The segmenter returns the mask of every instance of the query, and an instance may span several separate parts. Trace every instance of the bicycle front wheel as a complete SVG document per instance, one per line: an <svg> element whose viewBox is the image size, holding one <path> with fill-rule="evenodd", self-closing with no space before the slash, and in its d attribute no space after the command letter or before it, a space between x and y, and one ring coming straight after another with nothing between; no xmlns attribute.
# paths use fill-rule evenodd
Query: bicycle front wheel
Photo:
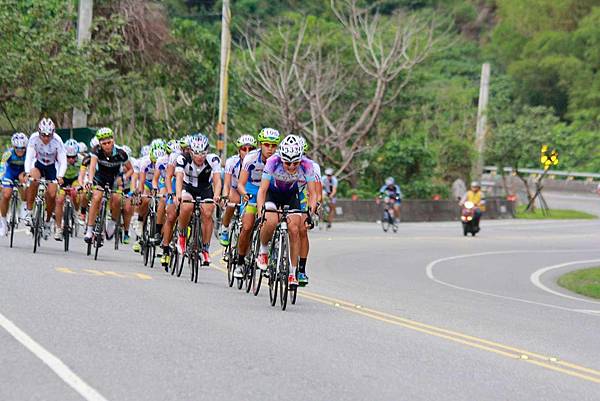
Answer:
<svg viewBox="0 0 600 401"><path fill-rule="evenodd" d="M33 232L34 247L33 252L36 253L38 247L41 243L42 230L43 218L43 204L36 203L36 208L34 222L34 234Z"/></svg>
<svg viewBox="0 0 600 401"><path fill-rule="evenodd" d="M11 204L10 211L11 209L10 230L11 234L10 235L10 248L14 247L13 246L14 236L15 229L16 229L18 225L17 220L17 204L18 199L14 194L11 198ZM16 192L16 188L12 190Z"/></svg>
<svg viewBox="0 0 600 401"><path fill-rule="evenodd" d="M386 210L384 210L381 222L383 231L386 232L389 230L389 212Z"/></svg>
<svg viewBox="0 0 600 401"><path fill-rule="evenodd" d="M68 252L69 248L69 244L71 229L71 218L72 214L70 202L66 202L63 212L63 232L64 252Z"/></svg>
<svg viewBox="0 0 600 401"><path fill-rule="evenodd" d="M277 278L279 286L280 304L282 310L286 309L288 297L288 286L289 264L289 253L288 240L287 235L282 235L279 254L280 258L278 262L279 266L278 271Z"/></svg>

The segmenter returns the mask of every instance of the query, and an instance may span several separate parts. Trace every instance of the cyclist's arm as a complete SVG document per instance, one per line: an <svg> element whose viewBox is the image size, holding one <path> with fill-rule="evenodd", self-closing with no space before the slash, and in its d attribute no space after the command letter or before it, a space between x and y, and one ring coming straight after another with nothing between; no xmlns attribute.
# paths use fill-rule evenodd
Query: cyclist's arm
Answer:
<svg viewBox="0 0 600 401"><path fill-rule="evenodd" d="M64 147L62 144L62 140L61 142L61 146L59 146L59 148L57 152L57 178L63 178L65 174L67 169L67 165L66 152Z"/></svg>
<svg viewBox="0 0 600 401"><path fill-rule="evenodd" d="M144 187L146 179L146 173L145 169L141 169L139 174L138 187L138 191L139 193L143 193L144 191Z"/></svg>
<svg viewBox="0 0 600 401"><path fill-rule="evenodd" d="M318 203L322 203L323 199L323 185L321 181L317 181L319 182L315 182L316 186L316 191L317 201Z"/></svg>
<svg viewBox="0 0 600 401"><path fill-rule="evenodd" d="M165 183L167 189L167 193L173 193L172 183L172 179L174 176L175 166L171 164L167 165L165 176L166 174Z"/></svg>
<svg viewBox="0 0 600 401"><path fill-rule="evenodd" d="M317 193L317 183L313 181L309 181L311 182L307 182L308 192L308 205L311 211L314 212L316 211L316 207L318 198Z"/></svg>
<svg viewBox="0 0 600 401"><path fill-rule="evenodd" d="M97 164L98 159L96 155L92 154L90 161L88 174L88 178L91 184L93 185Z"/></svg>
<svg viewBox="0 0 600 401"><path fill-rule="evenodd" d="M159 186L159 183L160 173L157 166L155 169L155 173L153 177L152 184L152 189L154 189L158 190Z"/></svg>
<svg viewBox="0 0 600 401"><path fill-rule="evenodd" d="M82 164L79 170L79 173L77 181L78 181L79 185L84 185L85 177L85 176L87 172L87 168L84 166Z"/></svg>
<svg viewBox="0 0 600 401"><path fill-rule="evenodd" d="M214 172L212 176L212 183L214 196L220 198L221 190L222 189L221 174L220 172Z"/></svg>
<svg viewBox="0 0 600 401"><path fill-rule="evenodd" d="M262 178L260 186L258 191L257 200L257 209L259 214L260 214L262 210L266 200L266 195L270 184L270 180L265 178Z"/></svg>
<svg viewBox="0 0 600 401"><path fill-rule="evenodd" d="M182 195L183 187L183 183L184 173L182 172L176 172L176 195L177 199L181 199Z"/></svg>
<svg viewBox="0 0 600 401"><path fill-rule="evenodd" d="M337 179L334 177L332 177L332 190L330 196L330 198L334 198L336 196L337 192Z"/></svg>
<svg viewBox="0 0 600 401"><path fill-rule="evenodd" d="M27 174L29 174L35 163L36 153L34 146L34 141L30 140L27 147L26 154L25 162L24 166L26 175Z"/></svg>
<svg viewBox="0 0 600 401"><path fill-rule="evenodd" d="M241 197L244 197L247 193L245 187L249 177L249 172L245 170L241 169L240 174L238 181L238 191Z"/></svg>
<svg viewBox="0 0 600 401"><path fill-rule="evenodd" d="M229 195L231 183L232 174L230 173L225 173L224 181L223 186L223 192L222 190L223 197L228 197Z"/></svg>

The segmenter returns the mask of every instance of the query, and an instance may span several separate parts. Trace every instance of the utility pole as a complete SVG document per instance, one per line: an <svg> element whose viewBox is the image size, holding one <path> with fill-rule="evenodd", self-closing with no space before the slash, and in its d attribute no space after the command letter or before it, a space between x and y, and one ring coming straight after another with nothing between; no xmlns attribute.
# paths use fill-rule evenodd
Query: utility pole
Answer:
<svg viewBox="0 0 600 401"><path fill-rule="evenodd" d="M482 67L478 109L476 131L476 139L475 143L477 152L477 160L472 173L473 178L479 179L482 175L484 164L484 160L483 155L485 147L485 137L487 126L487 108L489 97L490 67L490 63L484 63Z"/></svg>
<svg viewBox="0 0 600 401"><path fill-rule="evenodd" d="M230 45L231 41L230 28L231 17L229 0L223 0L222 11L221 51L220 60L220 80L219 103L219 119L217 123L217 132L218 136L217 147L222 163L224 163L227 155L228 125L227 113L228 99L228 70L230 55Z"/></svg>
<svg viewBox="0 0 600 401"><path fill-rule="evenodd" d="M82 47L87 42L91 39L91 30L93 11L93 0L79 0L79 2L77 32L77 43L78 47ZM87 115L86 111L75 108L73 110L73 115L72 124L73 128L87 127ZM84 96L87 101L89 94L89 87L84 87Z"/></svg>

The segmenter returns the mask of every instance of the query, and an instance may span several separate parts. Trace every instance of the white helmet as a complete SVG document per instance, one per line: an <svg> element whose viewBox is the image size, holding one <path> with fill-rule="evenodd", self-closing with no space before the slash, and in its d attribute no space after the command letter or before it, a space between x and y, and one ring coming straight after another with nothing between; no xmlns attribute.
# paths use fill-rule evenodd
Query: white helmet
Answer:
<svg viewBox="0 0 600 401"><path fill-rule="evenodd" d="M14 134L13 133L11 140L12 146L16 148L24 148L27 146L28 142L28 138L24 133L18 132Z"/></svg>
<svg viewBox="0 0 600 401"><path fill-rule="evenodd" d="M191 138L189 142L189 146L191 149L193 153L201 153L206 152L209 146L209 142L207 137L203 134L199 134L192 137Z"/></svg>
<svg viewBox="0 0 600 401"><path fill-rule="evenodd" d="M151 147L150 156L149 154L151 162L156 162L158 159L163 157L167 155L167 153L164 148L159 146L154 146L156 147Z"/></svg>
<svg viewBox="0 0 600 401"><path fill-rule="evenodd" d="M49 118L42 118L39 123L38 126L38 133L41 135L49 136L54 134L55 130L55 125L53 121Z"/></svg>
<svg viewBox="0 0 600 401"><path fill-rule="evenodd" d="M296 162L301 160L303 155L303 144L299 137L295 135L287 135L281 142L279 146L279 152L281 159L285 162Z"/></svg>
<svg viewBox="0 0 600 401"><path fill-rule="evenodd" d="M150 152L150 145L145 145L140 149L141 157L143 157L148 156Z"/></svg>
<svg viewBox="0 0 600 401"><path fill-rule="evenodd" d="M390 185L394 185L395 183L395 179L393 177L389 177L385 179L385 185L390 186Z"/></svg>
<svg viewBox="0 0 600 401"><path fill-rule="evenodd" d="M83 142L79 142L78 144L80 153L86 153L88 150L87 145Z"/></svg>
<svg viewBox="0 0 600 401"><path fill-rule="evenodd" d="M257 147L257 142L255 138L253 136L249 135L246 134L241 136L237 139L236 144L238 148L243 146L245 145L249 145L253 147Z"/></svg>
<svg viewBox="0 0 600 401"><path fill-rule="evenodd" d="M95 135L90 141L90 147L93 149L99 145L99 140L98 140Z"/></svg>
<svg viewBox="0 0 600 401"><path fill-rule="evenodd" d="M123 145L122 148L128 156L128 157L131 156L132 150L129 146L125 145Z"/></svg>
<svg viewBox="0 0 600 401"><path fill-rule="evenodd" d="M76 156L79 152L79 147L78 142L74 139L70 139L65 142L64 146L65 150L67 156Z"/></svg>
<svg viewBox="0 0 600 401"><path fill-rule="evenodd" d="M169 141L167 145L171 153L175 153L180 154L181 152L181 147L179 141L180 140L173 139Z"/></svg>
<svg viewBox="0 0 600 401"><path fill-rule="evenodd" d="M156 146L163 146L167 143L163 140L165 139L158 138L157 139L153 139L150 144L151 147Z"/></svg>
<svg viewBox="0 0 600 401"><path fill-rule="evenodd" d="M333 175L333 171L334 172L332 168L326 168L325 170L325 174L328 175Z"/></svg>

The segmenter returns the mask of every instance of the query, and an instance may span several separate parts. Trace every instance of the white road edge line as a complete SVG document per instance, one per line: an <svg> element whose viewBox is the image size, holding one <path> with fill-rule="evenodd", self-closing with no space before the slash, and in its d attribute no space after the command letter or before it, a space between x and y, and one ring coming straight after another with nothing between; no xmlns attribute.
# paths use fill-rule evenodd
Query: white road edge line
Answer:
<svg viewBox="0 0 600 401"><path fill-rule="evenodd" d="M11 335L20 343L43 362L57 375L67 384L71 387L85 399L91 401L107 401L103 396L90 386L78 376L65 364L58 358L44 348L19 328L2 314L0 312L0 326L6 330Z"/></svg>
<svg viewBox="0 0 600 401"><path fill-rule="evenodd" d="M513 297L481 291L452 284L441 280L435 277L433 273L433 268L440 263L452 260L482 256L508 254L529 253L550 253L573 252L598 252L598 249L566 249L564 250L522 250L496 251L467 254L452 256L438 259L431 262L426 266L426 274L428 278L437 283L448 287L464 291L492 297L510 300L530 304L552 308L572 312L582 313L594 316L600 316L600 311L594 310L575 309L552 304L543 303L520 298Z"/></svg>
<svg viewBox="0 0 600 401"><path fill-rule="evenodd" d="M566 294L553 290L542 284L540 279L542 275L551 270L557 269L574 265L595 263L600 262L600 259L593 259L589 260L584 260L569 262L542 268L536 271L530 276L531 283L540 289L547 292L564 298L576 300L598 305L600 305L600 302L592 300L579 297L573 296Z"/></svg>

